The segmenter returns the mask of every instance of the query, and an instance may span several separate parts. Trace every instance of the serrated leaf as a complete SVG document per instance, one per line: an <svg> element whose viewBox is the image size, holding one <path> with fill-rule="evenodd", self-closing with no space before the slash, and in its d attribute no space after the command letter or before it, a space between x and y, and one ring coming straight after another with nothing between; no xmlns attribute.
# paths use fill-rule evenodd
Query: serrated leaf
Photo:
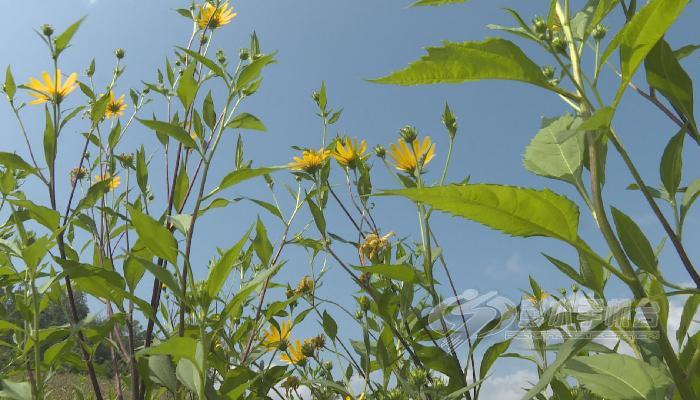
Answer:
<svg viewBox="0 0 700 400"><path fill-rule="evenodd" d="M178 86L176 90L178 96L185 109L189 108L195 98L198 86L197 80L195 79L194 75L196 63L191 63L183 72L180 78Z"/></svg>
<svg viewBox="0 0 700 400"><path fill-rule="evenodd" d="M272 173L283 169L286 167L266 167L262 168L249 168L237 170L230 173L225 176L217 187L207 194L206 198L210 197L222 190L226 189L244 181L260 176Z"/></svg>
<svg viewBox="0 0 700 400"><path fill-rule="evenodd" d="M228 128L237 129L244 129L262 131L266 131L266 128L262 121L253 115L248 113L242 113L235 116L227 126Z"/></svg>
<svg viewBox="0 0 700 400"><path fill-rule="evenodd" d="M632 261L643 270L654 275L658 274L657 263L656 257L652 247L645 235L634 220L616 208L612 207L611 211L619 238L625 252Z"/></svg>
<svg viewBox="0 0 700 400"><path fill-rule="evenodd" d="M664 187L670 198L674 198L679 188L682 176L682 157L685 134L681 131L670 139L663 153L660 165L660 177Z"/></svg>
<svg viewBox="0 0 700 400"><path fill-rule="evenodd" d="M4 90L10 100L12 100L13 99L16 92L16 84L12 74L9 64L6 70L4 86Z"/></svg>
<svg viewBox="0 0 700 400"><path fill-rule="evenodd" d="M458 83L491 79L512 80L519 81L554 90L535 62L528 58L518 46L508 40L492 38L481 42L444 42L443 46L426 48L428 53L419 60L412 63L406 68L384 77L372 80L377 83L404 85L411 85L445 83Z"/></svg>
<svg viewBox="0 0 700 400"><path fill-rule="evenodd" d="M233 246L226 251L210 270L206 282L206 287L210 298L215 298L227 280L236 262L240 255L244 245L246 244L253 227L251 226L244 236Z"/></svg>
<svg viewBox="0 0 700 400"><path fill-rule="evenodd" d="M338 330L337 324L333 317L324 310L322 317L322 324L324 331L329 337L331 340L335 340L337 333L337 328Z"/></svg>
<svg viewBox="0 0 700 400"><path fill-rule="evenodd" d="M17 154L5 152L0 152L0 164L8 168L17 169L25 171L31 174L37 174L38 172L35 168L28 163L21 157Z"/></svg>
<svg viewBox="0 0 700 400"><path fill-rule="evenodd" d="M692 80L674 55L668 43L664 39L660 39L645 58L645 62L646 78L649 85L663 95L669 101L676 111L683 115L694 129L696 126L693 116L694 107L693 90L693 84Z"/></svg>
<svg viewBox="0 0 700 400"><path fill-rule="evenodd" d="M138 234L140 239L155 255L168 261L173 265L177 265L178 247L177 242L168 229L159 222L132 206L127 206L131 218L131 222Z"/></svg>
<svg viewBox="0 0 700 400"><path fill-rule="evenodd" d="M620 354L595 354L597 355L575 357L567 362L562 372L573 377L582 385L595 394L609 400L662 400L666 398L666 389L673 383L665 370L629 356Z"/></svg>
<svg viewBox="0 0 700 400"><path fill-rule="evenodd" d="M137 118L140 123L158 133L166 134L181 143L186 147L193 149L197 149L197 144L187 131L178 125L162 121L141 119Z"/></svg>
<svg viewBox="0 0 700 400"><path fill-rule="evenodd" d="M373 274L377 274L390 279L397 280L409 283L416 282L417 276L415 269L409 265L401 264L397 265L375 265L362 268L361 271Z"/></svg>
<svg viewBox="0 0 700 400"><path fill-rule="evenodd" d="M543 120L542 128L533 139L526 149L524 157L524 164L527 169L535 174L572 183L577 182L580 178L584 147L582 135L578 133L577 127L581 124L581 120L568 114L556 119L547 119Z"/></svg>
<svg viewBox="0 0 700 400"><path fill-rule="evenodd" d="M469 219L510 235L523 237L540 236L555 238L571 243L576 243L578 239L578 229L579 211L576 205L568 199L549 190L538 190L512 186L485 184L471 184L463 186L454 185L419 189L415 188L387 191L386 194L402 196L428 205L436 209Z"/></svg>
<svg viewBox="0 0 700 400"><path fill-rule="evenodd" d="M613 103L613 108L618 105L627 86L634 74L645 58L682 12L689 0L651 0L644 6L624 26L611 41L601 56L600 63L604 64L611 54L619 47L620 51L620 67L622 76L620 85Z"/></svg>
<svg viewBox="0 0 700 400"><path fill-rule="evenodd" d="M82 23L86 17L84 16L71 25L63 32L57 36L54 40L54 44L55 52L57 56L60 54L69 46L70 42Z"/></svg>

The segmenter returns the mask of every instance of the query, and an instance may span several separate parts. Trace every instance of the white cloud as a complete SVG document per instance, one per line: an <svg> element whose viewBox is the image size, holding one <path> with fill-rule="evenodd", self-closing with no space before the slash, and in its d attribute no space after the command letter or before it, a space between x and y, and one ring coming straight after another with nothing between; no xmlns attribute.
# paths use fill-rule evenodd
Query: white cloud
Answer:
<svg viewBox="0 0 700 400"><path fill-rule="evenodd" d="M524 393L524 389L534 385L538 380L537 374L532 370L524 370L518 370L510 374L504 375L494 375L487 379L483 385L481 391L483 398L491 400L517 400L521 399Z"/></svg>
<svg viewBox="0 0 700 400"><path fill-rule="evenodd" d="M483 269L483 273L495 277L505 277L520 274L527 269L527 265L522 262L520 254L514 253L508 257L504 263L500 264L489 264Z"/></svg>

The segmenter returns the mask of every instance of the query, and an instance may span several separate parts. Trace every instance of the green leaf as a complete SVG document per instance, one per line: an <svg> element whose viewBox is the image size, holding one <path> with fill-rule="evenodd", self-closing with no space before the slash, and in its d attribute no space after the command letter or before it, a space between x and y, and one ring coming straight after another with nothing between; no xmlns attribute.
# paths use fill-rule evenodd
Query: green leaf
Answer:
<svg viewBox="0 0 700 400"><path fill-rule="evenodd" d="M165 387L173 393L177 393L177 380L171 359L168 355L153 355L148 358L148 365L150 372L150 378L155 382Z"/></svg>
<svg viewBox="0 0 700 400"><path fill-rule="evenodd" d="M417 275L415 269L409 265L402 264L398 265L375 265L361 268L362 272L366 272L383 276L390 279L411 283L417 281Z"/></svg>
<svg viewBox="0 0 700 400"><path fill-rule="evenodd" d="M150 260L146 260L138 257L134 257L135 260L140 263L143 268L147 270L152 274L169 289L173 291L179 297L181 293L180 286L177 281L175 277L165 268L157 264L152 263Z"/></svg>
<svg viewBox="0 0 700 400"><path fill-rule="evenodd" d="M673 383L664 369L651 365L632 357L620 354L595 354L597 355L575 357L568 361L562 371L576 379L579 383L595 394L609 400L661 400L666 399L666 390Z"/></svg>
<svg viewBox="0 0 700 400"><path fill-rule="evenodd" d="M567 361L574 356L596 337L593 337L606 326L603 321L592 328L589 332L593 333L593 335L586 335L576 336L565 341L560 347L557 353L555 360L549 364L545 370L541 374L538 383L528 390L521 400L530 400L536 397L548 387L550 383L560 371Z"/></svg>
<svg viewBox="0 0 700 400"><path fill-rule="evenodd" d="M197 393L201 382L200 374L197 370L195 364L187 359L181 359L177 365L176 371L176 375L180 382L182 382L186 388L195 393Z"/></svg>
<svg viewBox="0 0 700 400"><path fill-rule="evenodd" d="M700 194L700 178L698 178L689 185L686 190L683 194L681 201L680 213L681 215L681 221L684 221L687 214L693 204Z"/></svg>
<svg viewBox="0 0 700 400"><path fill-rule="evenodd" d="M71 40L86 17L84 16L71 25L63 32L56 37L54 41L55 52L57 56L63 52L69 45Z"/></svg>
<svg viewBox="0 0 700 400"><path fill-rule="evenodd" d="M319 233L324 237L326 236L326 222L323 213L319 207L313 201L309 196L306 201L308 205Z"/></svg>
<svg viewBox="0 0 700 400"><path fill-rule="evenodd" d="M673 54L679 61L689 56L695 52L696 50L700 49L700 45L687 45L681 47L674 51L673 50Z"/></svg>
<svg viewBox="0 0 700 400"><path fill-rule="evenodd" d="M214 195L220 191L226 189L244 181L260 176L272 173L287 168L280 166L278 167L250 168L236 170L226 175L222 180L218 186L204 197L208 198Z"/></svg>
<svg viewBox="0 0 700 400"><path fill-rule="evenodd" d="M242 113L235 116L227 126L228 128L237 129L245 129L261 131L266 131L266 128L262 121L253 115L248 113Z"/></svg>
<svg viewBox="0 0 700 400"><path fill-rule="evenodd" d="M51 174L53 173L56 154L56 135L52 119L47 106L45 106L45 127L44 131L43 140L45 160L49 170Z"/></svg>
<svg viewBox="0 0 700 400"><path fill-rule="evenodd" d="M188 230L189 231L192 220L192 216L189 214L177 214L167 217L167 222L171 224L179 231L185 235L187 235Z"/></svg>
<svg viewBox="0 0 700 400"><path fill-rule="evenodd" d="M188 109L194 100L197 92L198 83L194 76L195 68L197 63L191 63L183 72L180 78L178 86L176 90L178 96L185 109Z"/></svg>
<svg viewBox="0 0 700 400"><path fill-rule="evenodd" d="M613 103L613 108L618 105L627 86L638 68L655 45L659 41L681 13L687 4L689 0L651 0L639 10L611 41L601 57L600 63L603 64L619 45L620 51L620 63L622 78L617 94Z"/></svg>
<svg viewBox="0 0 700 400"><path fill-rule="evenodd" d="M252 246L261 261L264 266L267 266L270 261L272 254L273 248L271 243L269 240L266 229L260 218L258 217L256 225L256 235L253 241Z"/></svg>
<svg viewBox="0 0 700 400"><path fill-rule="evenodd" d="M336 339L338 327L336 322L332 316L328 312L324 310L322 317L322 324L324 331L329 337L332 341Z"/></svg>
<svg viewBox="0 0 700 400"><path fill-rule="evenodd" d="M217 75L223 78L225 75L224 70L212 60L207 58L196 52L189 49L184 48L178 46L177 48L184 52L188 55L192 57L199 62L204 65Z"/></svg>
<svg viewBox="0 0 700 400"><path fill-rule="evenodd" d="M9 64L6 70L6 74L4 86L4 90L9 99L11 100L13 99L16 92L16 84L12 74Z"/></svg>
<svg viewBox="0 0 700 400"><path fill-rule="evenodd" d="M512 339L509 339L504 341L496 343L487 349L482 358L479 371L480 379L484 379L492 366L495 362L510 346Z"/></svg>
<svg viewBox="0 0 700 400"><path fill-rule="evenodd" d="M419 0L410 5L412 6L410 7L423 6L439 6L451 4L463 3L467 1L468 0Z"/></svg>
<svg viewBox="0 0 700 400"><path fill-rule="evenodd" d="M580 178L582 161L584 149L583 136L577 132L577 127L581 124L581 120L568 114L556 119L544 119L540 130L526 149L524 157L524 164L527 169L535 174L572 183L576 183Z"/></svg>
<svg viewBox="0 0 700 400"><path fill-rule="evenodd" d="M454 185L419 189L415 188L387 191L386 194L403 196L415 201L427 204L436 209L469 219L510 235L523 237L542 236L559 239L571 243L577 242L579 212L577 206L568 199L549 190L538 190L518 187L487 184L472 184L463 186Z"/></svg>
<svg viewBox="0 0 700 400"><path fill-rule="evenodd" d="M216 113L212 96L210 90L204 100L203 105L202 113L204 121L209 128L213 130L216 123Z"/></svg>
<svg viewBox="0 0 700 400"><path fill-rule="evenodd" d="M445 42L442 47L427 47L428 54L404 69L371 81L378 83L405 85L411 85L445 83L458 83L491 79L516 80L553 90L555 90L542 73L540 67L525 55L518 46L508 40L492 38L481 42L465 42L461 43Z"/></svg>
<svg viewBox="0 0 700 400"><path fill-rule="evenodd" d="M197 366L196 349L198 343L196 340L190 337L182 337L174 336L154 346L145 349L140 352L141 355L165 355L173 357L175 360L184 359L191 361Z"/></svg>
<svg viewBox="0 0 700 400"><path fill-rule="evenodd" d="M586 282L582 276L572 267L568 264L556 258L550 256L546 254L543 254L545 258L551 262L555 267L579 284L587 286Z"/></svg>
<svg viewBox="0 0 700 400"><path fill-rule="evenodd" d="M614 207L611 207L611 211L619 238L624 249L629 258L638 266L643 270L654 275L658 275L657 262L656 257L652 247L645 235L633 219Z"/></svg>
<svg viewBox="0 0 700 400"><path fill-rule="evenodd" d="M140 239L155 255L168 261L173 265L177 265L178 247L177 242L169 230L159 222L135 208L131 206L127 206L131 218L131 222L138 234Z"/></svg>
<svg viewBox="0 0 700 400"><path fill-rule="evenodd" d="M60 216L58 212L54 210L34 203L28 200L8 200L13 204L27 209L31 218L47 228L52 232L56 231L58 229L60 221Z"/></svg>
<svg viewBox="0 0 700 400"><path fill-rule="evenodd" d="M254 81L259 77L261 73L263 68L268 65L275 62L274 58L274 54L270 54L261 57L253 61L249 64L242 68L242 69L238 76L238 79L235 86L237 90L240 90L250 83Z"/></svg>
<svg viewBox="0 0 700 400"><path fill-rule="evenodd" d="M690 326L694 318L698 317L697 311L700 306L700 294L696 294L691 296L687 299L683 309L679 326L676 335L679 344L679 348L681 347Z"/></svg>
<svg viewBox="0 0 700 400"><path fill-rule="evenodd" d="M663 95L670 102L672 106L688 120L692 127L696 126L693 116L694 109L693 92L693 84L692 80L674 55L668 43L663 38L656 43L645 59L646 78L649 85Z"/></svg>
<svg viewBox="0 0 700 400"><path fill-rule="evenodd" d="M21 157L17 154L5 152L0 152L0 164L4 165L5 167L13 169L22 170L35 175L38 173L37 169L32 166L28 163Z"/></svg>
<svg viewBox="0 0 700 400"><path fill-rule="evenodd" d="M4 379L2 379L2 390L0 390L0 396L6 398L14 400L32 400L32 392L31 387L29 382L15 382Z"/></svg>
<svg viewBox="0 0 700 400"><path fill-rule="evenodd" d="M197 149L197 144L187 131L178 125L161 121L140 119L136 119L147 127L158 133L166 134L181 143L186 147L194 149Z"/></svg>
<svg viewBox="0 0 700 400"><path fill-rule="evenodd" d="M660 175L662 183L670 198L675 198L675 195L680 185L682 174L682 156L685 133L681 131L670 139L663 153L660 165Z"/></svg>
<svg viewBox="0 0 700 400"><path fill-rule="evenodd" d="M91 107L90 114L93 125L95 125L101 121L105 115L110 99L109 93L106 93L99 98L100 99L95 100Z"/></svg>
<svg viewBox="0 0 700 400"><path fill-rule="evenodd" d="M110 180L103 180L97 182L90 187L87 192L85 196L80 201L74 210L74 214L81 210L86 209L91 207L100 199L104 196L111 182Z"/></svg>
<svg viewBox="0 0 700 400"><path fill-rule="evenodd" d="M210 270L206 282L206 287L210 298L215 298L225 283L229 276L239 257L244 246L248 240L253 227L251 226L244 236L233 246L227 250Z"/></svg>
<svg viewBox="0 0 700 400"><path fill-rule="evenodd" d="M173 199L176 210L181 210L184 205L185 200L189 190L190 180L187 171L187 166L183 160L178 170L178 174L175 181L175 185L173 189L173 193L174 197Z"/></svg>
<svg viewBox="0 0 700 400"><path fill-rule="evenodd" d="M136 175L137 183L139 187L142 192L147 192L148 174L148 165L145 154L145 149L142 145L136 154Z"/></svg>

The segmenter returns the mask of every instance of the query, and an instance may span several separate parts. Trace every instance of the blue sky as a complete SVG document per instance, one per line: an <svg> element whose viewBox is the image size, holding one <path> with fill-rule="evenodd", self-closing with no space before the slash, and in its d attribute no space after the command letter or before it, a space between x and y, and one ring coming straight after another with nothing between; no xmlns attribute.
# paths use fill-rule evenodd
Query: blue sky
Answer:
<svg viewBox="0 0 700 400"><path fill-rule="evenodd" d="M265 52L278 51L278 63L265 71L263 88L241 108L260 117L268 127L268 133L245 133L247 155L257 166L286 164L295 152L291 145L319 146L320 126L310 94L325 80L331 106L345 109L336 131L367 139L370 146L395 142L398 129L409 123L437 141L437 156L428 180L437 180L449 141L439 119L446 100L458 118L460 127L448 181L458 181L469 175L473 181L549 188L576 197L565 184L534 176L522 167L522 152L539 127L540 117L558 116L569 110L552 94L530 86L506 82L492 82L421 87L399 87L371 84L366 79L382 76L423 55L423 47L437 44L442 40L462 41L502 35L487 29L486 23L513 24L501 7L515 7L527 21L545 10L547 1L478 1L442 8L407 8L407 2L366 0L346 1L309 0L303 1L244 0L234 4L239 17L218 32L212 50L222 48L233 60L239 48L248 45L248 35L255 29ZM96 81L106 84L111 74L114 48L125 48L127 69L116 91L142 87L140 81L155 81L155 67L160 67L175 45L183 45L189 35L190 23L172 11L185 2L158 0L144 1L68 0L57 2L32 0L4 4L4 24L0 24L0 67L11 64L18 83L51 67L43 44L31 30L46 22L61 30L82 15L89 15L62 61L62 70L83 72L93 56L97 61ZM551 291L570 284L539 253L546 252L575 263L574 253L546 239L513 239L469 222L437 215L434 224L458 289L494 290L517 299L520 288L526 288L528 273ZM627 93L614 124L649 185L658 185L658 160L667 141L677 130L664 116L637 95ZM195 260L205 263L216 247L232 246L261 210L242 204L210 214L197 228L203 239L194 246ZM633 217L657 244L663 234L640 195L623 189L632 180L619 159L611 150L605 196L611 203ZM376 215L384 229L417 238L418 226L409 201L384 198L378 199ZM696 24L700 14L697 4L692 3L667 37L674 49L698 37ZM332 265L321 293L350 303L354 289L339 267ZM8 106L0 107L3 136L2 151L26 152ZM303 254L290 252L281 280L295 281L308 272ZM222 143L222 152L215 162L212 183L232 168L233 134ZM661 261L670 281L689 282L674 252L666 251ZM146 142L155 150L155 141L148 130L134 125L121 151L134 151L137 143ZM66 174L76 157L78 135L69 128L60 162ZM684 183L692 181L699 166L694 143L687 141ZM233 189L231 196L252 193L270 201L262 180ZM601 245L591 217L582 211L581 232L595 246ZM683 239L690 244L700 241L696 214L689 217ZM35 140L40 143L41 122L39 110L25 112ZM378 163L375 188L391 188L396 185ZM698 76L700 65L697 54L683 63L691 76ZM330 217L331 231L351 232L345 219ZM609 72L602 80L608 96L617 86ZM536 49L533 58L542 63L554 64ZM688 245L691 259L699 259L700 247ZM279 229L270 226L271 237L277 237ZM278 175L279 180L293 182L287 175ZM634 79L644 87L643 74Z"/></svg>

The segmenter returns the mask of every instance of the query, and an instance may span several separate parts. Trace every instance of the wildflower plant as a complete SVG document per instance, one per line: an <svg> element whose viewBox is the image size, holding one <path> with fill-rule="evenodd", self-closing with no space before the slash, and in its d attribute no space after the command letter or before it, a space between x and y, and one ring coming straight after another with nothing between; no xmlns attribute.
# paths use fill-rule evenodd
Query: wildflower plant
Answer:
<svg viewBox="0 0 700 400"><path fill-rule="evenodd" d="M0 299L0 346L7 348L0 366L0 398L54 399L56 375L75 370L89 383L89 392L76 388L74 398L207 399L489 399L485 384L499 358L519 358L531 363L539 378L523 391L524 399L694 399L700 396L700 335L688 329L698 310L700 291L666 280L660 261L662 246L654 247L638 224L618 208L609 207L603 196L607 157L618 155L634 180L629 189L639 192L658 220L689 277L700 288L700 278L683 242L683 227L700 186L683 175L683 149L700 138L693 115L692 82L680 62L697 47L673 49L663 36L688 2L684 0L590 1L578 12L569 1L554 1L530 24L512 9L517 27L492 27L536 45L555 67L537 64L512 41L496 37L481 42L445 43L406 68L375 81L384 84L409 85L500 79L526 82L552 92L571 108L570 113L546 121L525 151L524 165L532 173L568 184L581 196L578 203L555 192L510 185L446 181L454 148L462 137L457 115L446 103L441 116L444 132L425 132L417 126L397 127L392 143L375 143L355 132L343 133L342 109L332 108L325 83L313 92L308 106L319 116L318 138L294 147L289 161L265 167L245 158L245 133L267 129L246 105L250 96L264 96L263 72L276 61L276 53L264 51L257 34L225 40L240 45L233 58L227 49L212 50L220 34L240 18L229 1L207 0L177 10L192 30L140 88L124 88L126 50L115 50L111 80L97 82L95 59L82 73L60 70L82 18L58 34L50 24L38 28L48 51L47 64L19 80L8 66L3 91L25 144L24 155L0 150ZM474 328L440 244L442 237L432 224L436 212L447 212L514 236L543 236L561 241L575 250L577 267L546 254L546 259L575 283L571 289L547 292L532 277L521 301ZM642 95L679 126L661 155L659 187L647 184L612 124L623 94L630 89ZM204 266L192 250L203 235L202 223L221 207L231 210L245 234L210 252ZM614 280L628 288L633 299L615 310L615 318L588 327L573 319L576 301L609 305L607 286ZM398 196L410 200L417 218L416 237L381 223L378 213ZM523 321L515 333L529 333L531 352L517 353L512 336L489 344L489 336L506 328L514 318ZM579 235L579 209L589 210L606 246L597 250ZM670 296L688 296L675 339L667 330ZM328 297L325 276L331 268L342 272L352 295ZM81 149L77 161L56 162L70 132L80 132ZM600 95L599 78L610 69L621 79L612 101ZM248 181L264 185L267 197L233 196L231 188ZM42 319L50 305L66 306L69 323L46 326ZM83 294L104 305L104 317L81 316L79 306ZM233 159L233 167L215 182L211 167L218 158ZM591 341L603 332L613 332L617 344L610 349ZM377 190L373 184L379 174L394 178L395 190ZM632 83L643 61L649 93ZM136 130L156 138L151 144L125 140ZM243 201L259 208L261 217L238 212ZM616 11L624 21L616 32L605 26ZM43 132L29 131L25 120L42 118ZM632 330L658 334L655 342L629 335ZM414 6L451 4L458 0L419 0ZM233 154L225 154L224 137L236 135ZM297 274L293 282L281 282L281 269ZM564 343L552 343L547 334L554 330L562 335ZM28 196L27 185L41 187L43 196ZM623 342L633 350L634 356L615 353ZM616 51L621 56L619 69L611 59ZM437 148L440 134L449 145ZM289 267L308 264L303 271Z"/></svg>

